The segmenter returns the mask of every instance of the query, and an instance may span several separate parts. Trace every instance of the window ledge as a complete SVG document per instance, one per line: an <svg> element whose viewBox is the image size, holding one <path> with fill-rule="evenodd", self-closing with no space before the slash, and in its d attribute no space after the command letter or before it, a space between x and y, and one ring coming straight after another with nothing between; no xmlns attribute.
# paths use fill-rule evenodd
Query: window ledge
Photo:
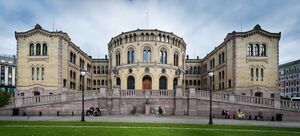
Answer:
<svg viewBox="0 0 300 136"><path fill-rule="evenodd" d="M39 56L27 56L27 60L30 61L43 61L47 60L47 62L49 58L48 54L47 56L41 56L43 55Z"/></svg>
<svg viewBox="0 0 300 136"><path fill-rule="evenodd" d="M269 57L267 56L247 56L246 58L246 62L254 62L252 61L259 62L264 62L268 63Z"/></svg>

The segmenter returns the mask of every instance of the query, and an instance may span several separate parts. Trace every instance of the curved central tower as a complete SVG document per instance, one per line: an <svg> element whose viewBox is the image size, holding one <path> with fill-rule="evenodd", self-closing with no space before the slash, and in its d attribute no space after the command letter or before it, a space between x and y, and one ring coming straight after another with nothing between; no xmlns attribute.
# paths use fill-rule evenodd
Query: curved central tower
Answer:
<svg viewBox="0 0 300 136"><path fill-rule="evenodd" d="M184 67L184 60L186 49L186 45L183 39L177 36L172 33L158 30L142 30L138 29L136 30L123 33L111 39L108 45L109 56L110 60L110 67L112 71L110 75L112 81L112 85L119 85L122 90L129 89L142 90L146 89L157 90L165 89L166 90L173 90L177 85L181 85L182 83Z"/></svg>

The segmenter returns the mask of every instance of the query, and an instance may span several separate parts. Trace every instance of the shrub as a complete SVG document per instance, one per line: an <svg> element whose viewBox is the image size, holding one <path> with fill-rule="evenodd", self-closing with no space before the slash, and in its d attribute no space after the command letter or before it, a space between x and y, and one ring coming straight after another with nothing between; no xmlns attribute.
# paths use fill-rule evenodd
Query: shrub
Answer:
<svg viewBox="0 0 300 136"><path fill-rule="evenodd" d="M135 106L133 106L133 108L130 112L131 115L135 115L137 111L137 107Z"/></svg>
<svg viewBox="0 0 300 136"><path fill-rule="evenodd" d="M163 115L163 110L161 106L159 106L158 111L159 114L162 115Z"/></svg>
<svg viewBox="0 0 300 136"><path fill-rule="evenodd" d="M3 107L9 103L10 95L7 91L4 91L0 90L0 108Z"/></svg>

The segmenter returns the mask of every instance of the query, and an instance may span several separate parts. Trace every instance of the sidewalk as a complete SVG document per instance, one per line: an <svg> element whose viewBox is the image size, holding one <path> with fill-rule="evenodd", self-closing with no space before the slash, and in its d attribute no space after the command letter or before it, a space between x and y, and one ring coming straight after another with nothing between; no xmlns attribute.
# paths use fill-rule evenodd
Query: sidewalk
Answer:
<svg viewBox="0 0 300 136"><path fill-rule="evenodd" d="M124 122L145 123L169 123L190 124L208 124L208 117L186 116L146 116L142 115L132 116L128 116L126 115L122 116L118 115L120 116L104 116L96 117L86 116L86 121L91 122ZM267 121L245 120L223 119L213 119L213 123L219 125L241 125L260 126L281 127L293 127L300 128L300 122L292 121ZM81 116L32 116L28 117L18 116L0 116L0 120L19 121L79 121L81 120Z"/></svg>

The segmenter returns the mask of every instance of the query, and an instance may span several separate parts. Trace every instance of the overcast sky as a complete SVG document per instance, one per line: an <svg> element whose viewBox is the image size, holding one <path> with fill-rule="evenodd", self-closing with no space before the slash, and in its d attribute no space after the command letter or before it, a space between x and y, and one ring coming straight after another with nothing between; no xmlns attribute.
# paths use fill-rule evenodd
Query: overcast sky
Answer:
<svg viewBox="0 0 300 136"><path fill-rule="evenodd" d="M73 42L84 51L95 58L103 58L107 51L107 44L111 38L123 32L138 29L160 29L168 32L172 32L184 39L187 44L187 53L192 59L198 56L202 58L211 51L223 41L227 33L234 31L247 31L253 28L256 24L260 24L263 29L272 32L282 32L282 36L280 42L280 64L295 60L300 58L300 0L213 0L141 0L133 0L121 1L117 0L97 1L87 0L83 1L77 0L0 0L0 54L4 54L11 55L16 54L16 41L14 35L15 31L20 32L32 29L37 23L47 30L52 31L54 26L54 30L61 30L68 33Z"/></svg>

